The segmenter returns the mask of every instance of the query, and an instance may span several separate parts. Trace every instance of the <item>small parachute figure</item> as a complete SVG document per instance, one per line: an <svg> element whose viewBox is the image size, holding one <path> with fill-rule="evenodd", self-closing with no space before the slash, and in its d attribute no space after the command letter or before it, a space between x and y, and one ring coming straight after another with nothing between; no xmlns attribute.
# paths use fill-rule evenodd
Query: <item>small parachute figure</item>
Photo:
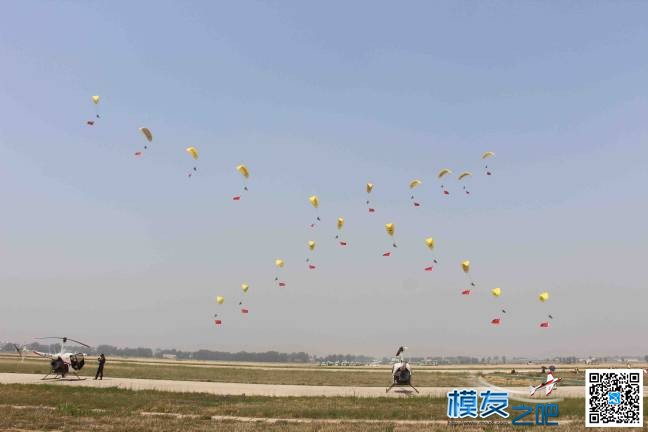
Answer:
<svg viewBox="0 0 648 432"><path fill-rule="evenodd" d="M395 232L395 225L392 223L388 223L384 225L387 233L390 237L394 238ZM394 243L391 245L395 248L397 248L397 245L394 239Z"/></svg>
<svg viewBox="0 0 648 432"><path fill-rule="evenodd" d="M214 322L216 326L218 326L222 325L222 320L219 319L215 319Z"/></svg>
<svg viewBox="0 0 648 432"><path fill-rule="evenodd" d="M241 313L244 314L248 314L249 312L250 311L246 308L241 308Z"/></svg>
<svg viewBox="0 0 648 432"><path fill-rule="evenodd" d="M248 190L247 181L248 181L250 174L248 169L245 165L241 164L236 166L236 170L243 176L244 180L244 185L243 189L246 193ZM237 201L241 199L240 195L238 195L233 197L233 200Z"/></svg>
<svg viewBox="0 0 648 432"><path fill-rule="evenodd" d="M458 180L461 181L465 178L467 177L471 177L473 173L466 171L464 172L463 172L458 176ZM469 195L470 193L471 192L467 189L465 183L462 187L465 193L465 194Z"/></svg>
<svg viewBox="0 0 648 432"><path fill-rule="evenodd" d="M275 280L276 285L280 287L285 287L286 283L282 281L279 280L279 270L277 270L277 273L274 280ZM283 259L276 259L275 262L275 266L277 269L281 269L284 267L285 263Z"/></svg>
<svg viewBox="0 0 648 432"><path fill-rule="evenodd" d="M369 182L366 185L366 191L368 196L367 197L366 204L368 207L368 211L371 213L375 212L375 209L370 206L371 203L370 202L369 196L371 193L374 187L374 184Z"/></svg>
<svg viewBox="0 0 648 432"><path fill-rule="evenodd" d="M549 328L550 326L549 322L547 321L543 321L545 322L541 322L540 325L541 328Z"/></svg>
<svg viewBox="0 0 648 432"><path fill-rule="evenodd" d="M442 179L447 175L450 174L452 174L452 171L450 169L444 168L445 169L441 169L437 175L437 178L441 180ZM445 188L444 184L441 184L441 188L444 195L449 195L449 191Z"/></svg>
<svg viewBox="0 0 648 432"><path fill-rule="evenodd" d="M471 294L471 290L469 289L464 290L462 291L462 295L469 295Z"/></svg>
<svg viewBox="0 0 648 432"><path fill-rule="evenodd" d="M218 296L217 295L216 300L218 304L223 304L225 299L223 296Z"/></svg>
<svg viewBox="0 0 648 432"><path fill-rule="evenodd" d="M92 126L96 123L95 122L90 120L86 122L87 125Z"/></svg>
<svg viewBox="0 0 648 432"><path fill-rule="evenodd" d="M501 323L501 318L497 317L491 320L491 324L496 325L500 325Z"/></svg>
<svg viewBox="0 0 648 432"><path fill-rule="evenodd" d="M343 230L345 222L345 220L342 216L337 219L337 224L338 234L334 237L339 240L340 247L341 246L346 246L347 242L343 239Z"/></svg>
<svg viewBox="0 0 648 432"><path fill-rule="evenodd" d="M199 156L198 150L195 147L191 146L185 149L185 150L194 160L198 160ZM197 172L197 166L194 165L192 172ZM191 170L188 174L188 177L192 178L192 173Z"/></svg>
<svg viewBox="0 0 648 432"><path fill-rule="evenodd" d="M140 131L144 136L148 143L151 143L153 139L153 137L152 133L149 128L144 127L140 127L139 129ZM148 149L148 145L144 145L144 150L146 150ZM138 153L142 153L144 152L140 152Z"/></svg>
<svg viewBox="0 0 648 432"><path fill-rule="evenodd" d="M409 188L412 190L416 188L422 184L422 181L418 179L413 179L409 184ZM413 192L410 198L413 202L414 207L419 207L420 203L416 201L415 200L415 196Z"/></svg>
<svg viewBox="0 0 648 432"><path fill-rule="evenodd" d="M476 285L473 280L469 272L470 272L470 261L468 260L466 260L461 263L461 267L463 271L467 276L470 282L470 285L474 287Z"/></svg>
<svg viewBox="0 0 648 432"><path fill-rule="evenodd" d="M493 152L489 151L488 151L484 153L483 154L481 158L481 159L485 161L485 167L484 165L485 174L489 176L493 174L491 173L493 172L489 171L486 159L488 159L496 155Z"/></svg>
<svg viewBox="0 0 648 432"><path fill-rule="evenodd" d="M431 237L429 237L425 239L425 243L429 250L433 251L435 246L435 240ZM433 257L433 261L436 265L438 262L438 261L434 255Z"/></svg>
<svg viewBox="0 0 648 432"><path fill-rule="evenodd" d="M311 252L314 251L314 250L316 246L316 242L312 240L311 240L309 241L308 242L308 247ZM315 265L311 263L311 259L307 257L306 262L308 262L309 263L308 268L311 270L315 269L316 267Z"/></svg>
<svg viewBox="0 0 648 432"><path fill-rule="evenodd" d="M98 109L98 105L100 101L100 97L99 95L95 95L91 97L92 101L94 104L95 108L95 112L96 118L100 118L100 117Z"/></svg>
<svg viewBox="0 0 648 432"><path fill-rule="evenodd" d="M244 293L247 293L249 289L249 285L244 283L242 285L241 283L241 288Z"/></svg>
<svg viewBox="0 0 648 432"><path fill-rule="evenodd" d="M321 221L318 212L319 203L319 199L317 195L313 195L308 198L310 204L312 205L316 212L316 222L315 222L311 224L311 228L315 227L317 224L317 222Z"/></svg>

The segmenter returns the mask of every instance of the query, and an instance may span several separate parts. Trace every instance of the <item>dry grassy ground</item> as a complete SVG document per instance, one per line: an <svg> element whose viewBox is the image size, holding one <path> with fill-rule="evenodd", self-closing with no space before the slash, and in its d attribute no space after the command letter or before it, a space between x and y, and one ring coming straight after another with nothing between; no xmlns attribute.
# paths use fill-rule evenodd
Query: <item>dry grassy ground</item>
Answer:
<svg viewBox="0 0 648 432"><path fill-rule="evenodd" d="M416 397L399 399L375 398L288 398L225 396L198 394L180 394L150 391L137 391L50 386L0 385L0 430L141 431L329 431L430 431L451 430L472 431L501 430L522 430L509 424L448 426L445 421L447 402L445 398ZM553 430L568 431L584 431L584 401L579 399L561 401L559 421L564 423ZM214 416L264 417L288 419L275 424L238 421L214 420ZM420 424L397 424L402 420L428 421ZM143 415L150 412L173 414L175 416ZM305 419L308 423L291 423L289 419ZM363 420L375 421L367 423L357 422ZM178 413L186 417L177 418Z"/></svg>

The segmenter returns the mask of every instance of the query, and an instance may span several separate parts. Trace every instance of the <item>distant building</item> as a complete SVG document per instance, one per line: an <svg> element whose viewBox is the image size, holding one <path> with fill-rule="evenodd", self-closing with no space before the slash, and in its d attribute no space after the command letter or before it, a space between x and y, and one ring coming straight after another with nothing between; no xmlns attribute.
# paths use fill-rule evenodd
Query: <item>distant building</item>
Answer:
<svg viewBox="0 0 648 432"><path fill-rule="evenodd" d="M177 360L177 355L173 354L164 354L163 353L162 358L170 360Z"/></svg>

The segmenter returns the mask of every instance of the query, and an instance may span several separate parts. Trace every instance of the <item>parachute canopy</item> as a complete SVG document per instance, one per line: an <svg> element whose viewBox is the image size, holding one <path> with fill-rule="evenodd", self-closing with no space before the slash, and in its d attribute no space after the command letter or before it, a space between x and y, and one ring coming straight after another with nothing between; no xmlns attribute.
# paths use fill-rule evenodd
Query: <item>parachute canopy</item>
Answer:
<svg viewBox="0 0 648 432"><path fill-rule="evenodd" d="M218 304L223 304L225 299L224 298L223 296L218 296L217 295L216 300Z"/></svg>
<svg viewBox="0 0 648 432"><path fill-rule="evenodd" d="M490 151L485 152L482 156L482 159L486 159L491 157L495 155L496 154Z"/></svg>
<svg viewBox="0 0 648 432"><path fill-rule="evenodd" d="M462 270L466 273L468 273L470 269L470 261L468 260L466 260L461 263Z"/></svg>
<svg viewBox="0 0 648 432"><path fill-rule="evenodd" d="M420 185L422 183L421 180L415 179L411 181L409 185L410 189L413 189Z"/></svg>
<svg viewBox="0 0 648 432"><path fill-rule="evenodd" d="M191 146L186 148L186 152L195 160L196 160L199 158L199 154L197 149L195 147Z"/></svg>
<svg viewBox="0 0 648 432"><path fill-rule="evenodd" d="M463 172L459 175L458 180L462 180L464 178L468 176L472 176L472 174L473 173L467 171Z"/></svg>
<svg viewBox="0 0 648 432"><path fill-rule="evenodd" d="M435 242L433 238L431 237L427 238L426 237L425 242L426 246L430 249L433 249L435 245Z"/></svg>
<svg viewBox="0 0 648 432"><path fill-rule="evenodd" d="M340 217L337 220L337 226L338 230L342 229L343 227L345 222L344 218Z"/></svg>
<svg viewBox="0 0 648 432"><path fill-rule="evenodd" d="M319 204L319 200L317 196L315 195L313 195L309 197L309 201L310 203L314 208L318 208Z"/></svg>
<svg viewBox="0 0 648 432"><path fill-rule="evenodd" d="M491 290L491 294L495 297L499 297L501 294L501 288L497 287Z"/></svg>
<svg viewBox="0 0 648 432"><path fill-rule="evenodd" d="M91 97L92 100L94 104L98 104L100 100L100 96L99 95L95 95Z"/></svg>
<svg viewBox="0 0 648 432"><path fill-rule="evenodd" d="M153 136L149 128L144 127L140 127L139 129L145 137L146 138L148 142L152 142L153 138Z"/></svg>
<svg viewBox="0 0 648 432"><path fill-rule="evenodd" d="M276 267L280 268L284 267L284 260L282 259L276 259L275 262Z"/></svg>
<svg viewBox="0 0 648 432"><path fill-rule="evenodd" d="M545 291L546 292L542 292L539 296L539 300L543 302L547 301L549 298L549 293Z"/></svg>
<svg viewBox="0 0 648 432"><path fill-rule="evenodd" d="M247 179L248 177L249 179L249 172L248 168L244 165L241 164L236 167L236 169L241 175Z"/></svg>
<svg viewBox="0 0 648 432"><path fill-rule="evenodd" d="M444 176L452 173L453 172L449 169L445 168L441 170L440 170L437 176L440 179L444 177Z"/></svg>
<svg viewBox="0 0 648 432"><path fill-rule="evenodd" d="M374 184L369 182L366 185L366 189L367 193L371 193L374 187Z"/></svg>
<svg viewBox="0 0 648 432"><path fill-rule="evenodd" d="M244 283L242 285L241 283L241 288L244 293L247 293L249 289L249 285Z"/></svg>
<svg viewBox="0 0 648 432"><path fill-rule="evenodd" d="M312 240L311 240L309 241L308 242L308 246L311 251L314 250L315 246L316 246L316 242Z"/></svg>
<svg viewBox="0 0 648 432"><path fill-rule="evenodd" d="M389 236L393 236L395 231L395 227L393 223L387 223L385 226L386 231Z"/></svg>

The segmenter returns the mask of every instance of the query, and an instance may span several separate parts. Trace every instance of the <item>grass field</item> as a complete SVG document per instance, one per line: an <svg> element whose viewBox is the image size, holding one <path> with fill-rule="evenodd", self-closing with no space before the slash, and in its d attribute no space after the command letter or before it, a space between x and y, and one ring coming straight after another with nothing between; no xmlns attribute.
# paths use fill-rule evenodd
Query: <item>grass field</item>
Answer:
<svg viewBox="0 0 648 432"><path fill-rule="evenodd" d="M63 387L51 385L0 385L0 429L37 430L72 430L189 431L213 430L218 431L399 431L474 430L522 430L509 424L495 425L467 425L450 427L445 423L447 403L445 398L416 397L393 399L384 398L316 397L303 398L295 397L285 398L233 396L218 396L202 394L183 394L148 391ZM571 421L553 429L568 431L584 431L584 399L572 399L559 402L560 410L559 421ZM266 417L288 419L308 419L314 422L299 424L281 422L276 424L215 420L211 416ZM438 424L392 424L388 422L402 420L437 420ZM144 415L144 413L182 414L186 417ZM355 423L359 420L383 420L379 424ZM338 424L317 423L321 421L336 419Z"/></svg>
<svg viewBox="0 0 648 432"><path fill-rule="evenodd" d="M220 364L198 363L134 361L108 358L105 371L107 376L126 378L161 379L188 381L277 384L385 387L389 382L389 369L385 368L376 369L362 368L330 369L323 367L266 367L234 364L224 365ZM414 377L415 385L423 387L443 387L476 385L480 373L491 384L499 386L529 386L545 378L540 372L524 372L513 375L489 370L469 371L423 369L415 368ZM12 357L0 357L0 372L45 374L49 366L47 360L28 358L23 363ZM571 369L560 373L564 386L584 385L584 375L576 375ZM93 376L96 368L96 361L91 356L80 374L84 376Z"/></svg>

